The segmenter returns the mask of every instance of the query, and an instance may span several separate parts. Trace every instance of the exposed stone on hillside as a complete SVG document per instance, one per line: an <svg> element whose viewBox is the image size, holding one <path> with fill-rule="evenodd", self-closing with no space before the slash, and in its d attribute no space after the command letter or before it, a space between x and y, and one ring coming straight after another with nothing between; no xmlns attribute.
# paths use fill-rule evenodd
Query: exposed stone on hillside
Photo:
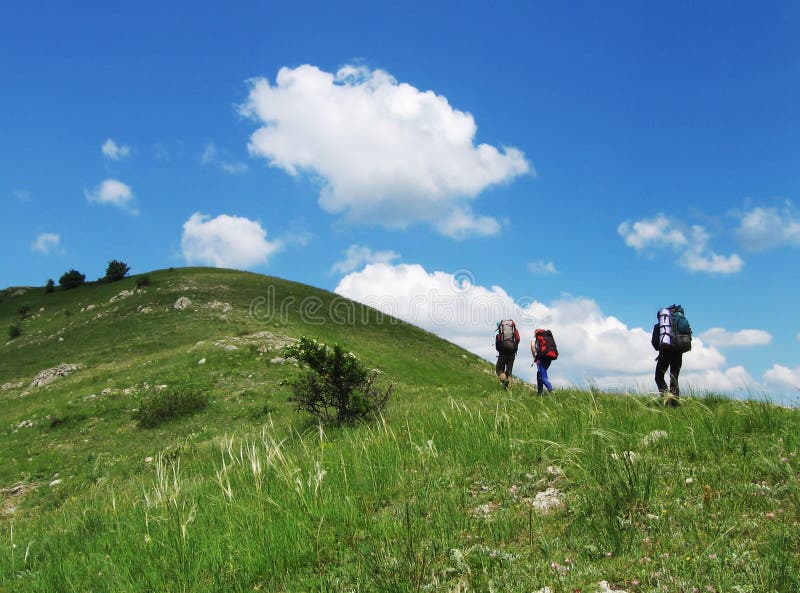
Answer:
<svg viewBox="0 0 800 593"><path fill-rule="evenodd" d="M0 517L7 517L12 515L16 512L18 503L27 494L37 488L36 484L24 483L20 483L10 487L0 489Z"/></svg>
<svg viewBox="0 0 800 593"><path fill-rule="evenodd" d="M187 296L182 296L177 299L173 305L173 309L178 310L184 310L191 306L192 302Z"/></svg>
<svg viewBox="0 0 800 593"><path fill-rule="evenodd" d="M203 307L210 310L220 312L224 314L230 312L233 307L229 303L217 301L213 301L203 305Z"/></svg>
<svg viewBox="0 0 800 593"><path fill-rule="evenodd" d="M124 290L109 299L108 304L110 304L132 296L137 295L144 294L146 291L142 289L136 288L138 289Z"/></svg>
<svg viewBox="0 0 800 593"><path fill-rule="evenodd" d="M641 444L644 446L648 446L653 444L664 439L668 439L668 432L661 430L655 430L645 435L641 440Z"/></svg>
<svg viewBox="0 0 800 593"><path fill-rule="evenodd" d="M23 386L24 382L20 381L21 382L14 383L10 383L10 382L0 385L0 391L19 388Z"/></svg>
<svg viewBox="0 0 800 593"><path fill-rule="evenodd" d="M535 497L531 502L532 506L543 514L547 514L553 510L562 507L564 503L561 492L557 489L553 487L549 487L544 491L538 492Z"/></svg>
<svg viewBox="0 0 800 593"><path fill-rule="evenodd" d="M66 376L72 372L79 370L80 365L75 364L63 363L58 366L40 371L36 376L30 386L31 387L40 387L50 383L61 377Z"/></svg>
<svg viewBox="0 0 800 593"><path fill-rule="evenodd" d="M614 589L607 581L603 580L604 581L600 581L598 585L601 589L597 590L596 589L596 593L628 593L624 590L620 589Z"/></svg>
<svg viewBox="0 0 800 593"><path fill-rule="evenodd" d="M276 353L288 346L297 342L297 340L289 336L276 334L266 331L256 333L243 336L230 336L213 342L213 345L228 350L235 350L241 347L246 347L252 345L257 346L259 354ZM203 345L200 341L196 346Z"/></svg>

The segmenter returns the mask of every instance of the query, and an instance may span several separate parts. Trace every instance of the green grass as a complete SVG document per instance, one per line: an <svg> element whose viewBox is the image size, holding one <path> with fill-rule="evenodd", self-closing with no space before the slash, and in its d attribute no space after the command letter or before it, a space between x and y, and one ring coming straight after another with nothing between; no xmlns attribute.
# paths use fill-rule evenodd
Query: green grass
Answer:
<svg viewBox="0 0 800 593"><path fill-rule="evenodd" d="M19 322L24 332L0 350L0 409L0 591L285 591L541 591L598 591L600 580L627 591L800 591L800 463L797 458L800 423L799 411L757 402L687 398L679 409L666 409L646 398L567 390L541 399L522 383L509 392L499 389L488 363L432 335L313 288L273 278L226 270L181 269L152 272L143 292L108 303L119 291L135 289L137 277L112 284L94 284L46 295L41 287L19 296L1 295L0 322ZM319 427L291 407L286 379L297 369L275 362L274 340L265 331L283 340L308 335L352 351L397 387L379 422L343 427ZM136 423L144 404L187 393L207 394L207 406L148 429ZM28 387L38 371L62 363L80 364L82 368L41 388ZM558 494L562 503L544 514L534 504L547 492ZM178 312L171 305L185 294L194 306ZM24 320L17 314L22 304L30 307Z"/></svg>

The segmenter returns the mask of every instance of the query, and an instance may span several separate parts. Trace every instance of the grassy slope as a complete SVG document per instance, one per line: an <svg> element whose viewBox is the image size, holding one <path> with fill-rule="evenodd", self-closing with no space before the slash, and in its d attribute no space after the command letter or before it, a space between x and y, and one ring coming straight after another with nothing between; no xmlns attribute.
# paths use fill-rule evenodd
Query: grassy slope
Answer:
<svg viewBox="0 0 800 593"><path fill-rule="evenodd" d="M0 347L0 384L23 384L0 392L0 591L245 591L415 591L419 590L594 591L602 579L626 590L796 590L799 585L798 411L717 399L687 401L679 410L664 410L645 399L576 392L539 400L523 386L510 393L499 390L485 362L427 333L311 287L242 272L202 269L154 271L144 292L109 302L112 297L135 286L135 278L45 295L41 288L0 300L0 328L17 320L20 306L27 303L33 315L20 322L24 334ZM269 337L249 338L265 330L279 336L307 335L346 346L398 386L382 423L320 431L291 408L283 381L294 367L273 363ZM199 414L150 430L137 429L131 414L157 384L210 387L213 404ZM43 388L27 388L36 372L63 362L82 364L82 369ZM544 516L531 503L548 488L557 488L566 504ZM188 296L194 304L182 312L171 308L178 296ZM214 302L231 304L228 313L208 306Z"/></svg>

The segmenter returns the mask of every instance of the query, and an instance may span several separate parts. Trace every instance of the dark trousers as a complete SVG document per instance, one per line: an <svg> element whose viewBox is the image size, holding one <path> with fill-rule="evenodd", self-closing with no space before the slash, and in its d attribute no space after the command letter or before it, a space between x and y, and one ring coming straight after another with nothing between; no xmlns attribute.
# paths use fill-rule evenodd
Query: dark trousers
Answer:
<svg viewBox="0 0 800 593"><path fill-rule="evenodd" d="M499 353L496 365L496 373L498 376L502 373L505 373L508 378L511 378L513 366L515 359L515 354L509 354Z"/></svg>
<svg viewBox="0 0 800 593"><path fill-rule="evenodd" d="M540 396L543 392L544 382L539 369L537 366L537 390ZM546 375L546 372L549 368L552 362L552 359L546 358L537 359L538 365L544 368ZM550 385L547 389L551 390Z"/></svg>
<svg viewBox="0 0 800 593"><path fill-rule="evenodd" d="M664 377L668 368L670 372L670 380L669 391L674 397L679 397L679 389L678 378L682 364L682 353L661 351L656 360L655 381L659 391L663 394L667 393L668 387Z"/></svg>

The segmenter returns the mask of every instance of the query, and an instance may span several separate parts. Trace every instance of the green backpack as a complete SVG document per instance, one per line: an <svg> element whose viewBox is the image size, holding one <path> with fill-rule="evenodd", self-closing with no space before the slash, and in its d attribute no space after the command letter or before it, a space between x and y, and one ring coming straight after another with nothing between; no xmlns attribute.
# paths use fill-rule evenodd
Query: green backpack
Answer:
<svg viewBox="0 0 800 593"><path fill-rule="evenodd" d="M692 330L682 306L674 304L668 308L670 315L670 350L682 353L691 351Z"/></svg>

